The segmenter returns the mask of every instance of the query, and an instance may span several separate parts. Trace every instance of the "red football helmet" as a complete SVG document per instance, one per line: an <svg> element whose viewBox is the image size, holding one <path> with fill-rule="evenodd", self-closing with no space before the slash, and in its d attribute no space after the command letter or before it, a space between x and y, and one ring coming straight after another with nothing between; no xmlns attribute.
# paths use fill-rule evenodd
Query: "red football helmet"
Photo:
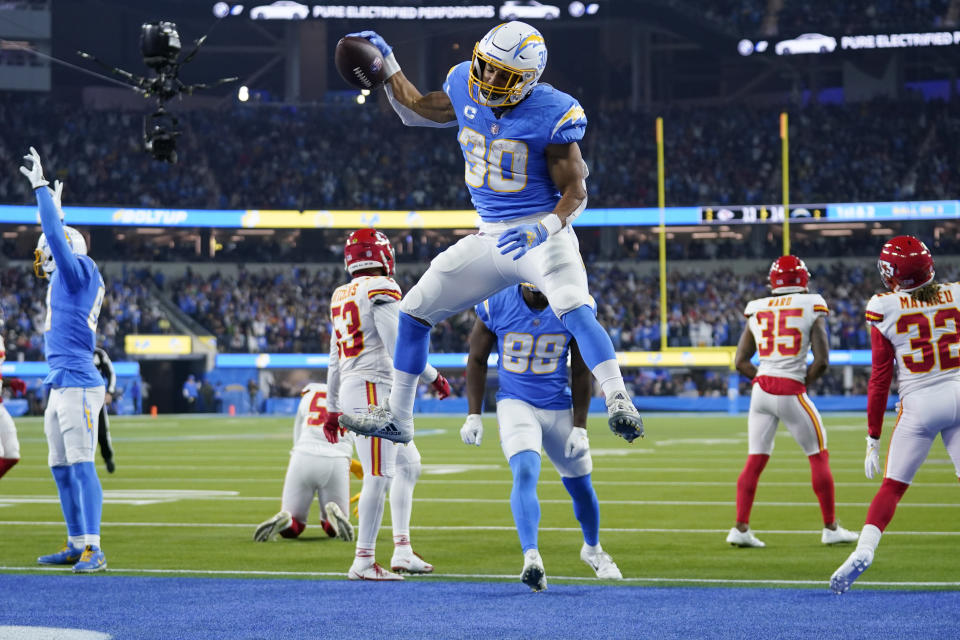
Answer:
<svg viewBox="0 0 960 640"><path fill-rule="evenodd" d="M353 232L347 239L344 249L344 260L346 269L351 275L360 270L383 267L389 277L395 273L395 254L387 237L381 232L371 228L364 228Z"/></svg>
<svg viewBox="0 0 960 640"><path fill-rule="evenodd" d="M810 274L803 261L798 257L791 255L785 255L775 260L771 266L769 273L769 285L773 294L801 293L807 291Z"/></svg>
<svg viewBox="0 0 960 640"><path fill-rule="evenodd" d="M933 280L935 275L933 258L925 244L917 238L912 236L896 236L884 244L878 262L878 268L885 286L892 291L911 291L929 283Z"/></svg>

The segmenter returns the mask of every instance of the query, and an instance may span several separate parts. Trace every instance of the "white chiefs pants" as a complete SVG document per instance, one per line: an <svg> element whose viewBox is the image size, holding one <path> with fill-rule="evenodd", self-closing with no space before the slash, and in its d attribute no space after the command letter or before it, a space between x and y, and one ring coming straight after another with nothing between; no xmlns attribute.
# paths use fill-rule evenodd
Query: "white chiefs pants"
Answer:
<svg viewBox="0 0 960 640"><path fill-rule="evenodd" d="M20 448L15 425L6 407L0 404L0 458L15 459L19 459L20 455Z"/></svg>
<svg viewBox="0 0 960 640"><path fill-rule="evenodd" d="M516 225L537 222L543 214L504 223L482 223L480 233L466 236L433 259L427 271L401 301L401 311L434 325L451 315L481 302L506 287L523 282L533 283L545 294L558 317L581 306L590 304L586 273L579 251L577 239L572 227L568 226L550 237L541 245L529 251L520 259L514 260L515 253L502 255L497 243L502 232Z"/></svg>
<svg viewBox="0 0 960 640"><path fill-rule="evenodd" d="M795 440L807 456L814 455L827 449L827 436L820 415L815 406L806 393L790 395L773 395L763 390L758 384L753 384L750 407L748 417L748 453L770 455L774 448L774 441L778 424L781 420Z"/></svg>
<svg viewBox="0 0 960 640"><path fill-rule="evenodd" d="M901 406L888 449L884 476L907 484L911 483L916 473L925 460L934 441L939 433L954 465L956 474L960 477L960 382L946 381L934 386L918 389L901 398Z"/></svg>
<svg viewBox="0 0 960 640"><path fill-rule="evenodd" d="M403 445L378 438L356 435L355 447L365 475L379 476L393 478L397 464L418 465L422 459L414 442ZM345 413L361 414L367 412L369 404L379 404L389 398L391 384L370 382L354 376L350 376L341 380L339 395L340 410Z"/></svg>
<svg viewBox="0 0 960 640"><path fill-rule="evenodd" d="M497 418L499 427L501 446L505 456L508 461L519 452L529 450L539 454L542 447L558 472L563 477L572 478L584 476L592 471L592 459L589 449L577 457L567 458L564 452L566 442L574 427L572 409L558 410L540 409L520 400L509 398L497 401Z"/></svg>
<svg viewBox="0 0 960 640"><path fill-rule="evenodd" d="M49 449L48 466L61 466L94 461L95 448L97 443L99 415L104 402L105 386L82 388L72 387L52 388L49 393L47 405L44 415L44 429Z"/></svg>
<svg viewBox="0 0 960 640"><path fill-rule="evenodd" d="M295 520L306 524L312 499L316 494L320 508L320 520L325 518L324 506L329 502L335 502L344 514L349 513L349 479L350 459L346 457L318 456L294 450L291 455L284 483L282 497L282 509L290 513Z"/></svg>

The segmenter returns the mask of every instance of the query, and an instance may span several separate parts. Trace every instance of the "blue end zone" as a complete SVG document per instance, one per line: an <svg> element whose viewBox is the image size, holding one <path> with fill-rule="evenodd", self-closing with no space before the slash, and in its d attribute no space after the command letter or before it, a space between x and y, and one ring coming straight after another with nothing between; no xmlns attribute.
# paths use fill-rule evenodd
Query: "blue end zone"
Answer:
<svg viewBox="0 0 960 640"><path fill-rule="evenodd" d="M758 589L616 587L555 585L537 595L521 584L430 582L409 579L401 584L323 581L5 574L0 576L0 633L3 626L45 626L99 631L121 638L357 638L374 637L397 638L622 638L653 637L659 640L679 639L776 638L907 639L956 637L960 597L958 592L881 591L858 589L839 597L824 589Z"/></svg>

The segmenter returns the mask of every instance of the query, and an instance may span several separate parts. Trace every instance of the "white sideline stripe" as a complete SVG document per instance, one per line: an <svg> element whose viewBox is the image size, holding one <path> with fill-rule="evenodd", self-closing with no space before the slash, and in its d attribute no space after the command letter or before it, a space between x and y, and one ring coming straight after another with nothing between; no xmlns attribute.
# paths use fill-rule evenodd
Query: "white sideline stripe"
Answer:
<svg viewBox="0 0 960 640"><path fill-rule="evenodd" d="M593 577L551 575L550 580L555 581L641 583L665 583L755 585L795 585L828 586L829 580L726 579L722 578L683 578L649 577L624 578L620 580L603 580ZM348 574L340 572L237 570L157 569L134 569L110 567L109 572L120 573L176 575L243 575L281 577L287 576L300 577L337 577L344 578ZM432 579L472 579L518 581L518 576L511 574L472 574L435 573L413 577L414 581ZM960 582L922 581L878 581L858 580L857 585L913 587L960 587ZM49 572L63 573L71 571L69 567L58 568L33 566L0 566L0 571Z"/></svg>
<svg viewBox="0 0 960 640"><path fill-rule="evenodd" d="M195 523L143 522L101 522L104 527L146 527L169 528L255 528L257 523ZM707 529L656 528L624 528L602 527L602 533L661 533L706 534L712 535L729 533L729 528ZM413 525L410 529L421 531L506 531L513 532L517 529L512 525L459 525L421 526ZM960 536L960 531L885 531L883 536ZM50 526L63 527L64 523L60 521L0 521L0 526ZM821 530L763 530L757 531L764 535L821 535ZM581 532L579 527L541 527L538 531L561 532ZM391 527L384 525L379 530L392 531Z"/></svg>

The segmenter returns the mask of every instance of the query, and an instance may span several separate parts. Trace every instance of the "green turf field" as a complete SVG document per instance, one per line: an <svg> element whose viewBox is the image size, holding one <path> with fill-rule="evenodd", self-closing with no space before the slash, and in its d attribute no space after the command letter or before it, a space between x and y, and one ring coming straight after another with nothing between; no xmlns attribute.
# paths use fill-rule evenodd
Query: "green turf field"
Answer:
<svg viewBox="0 0 960 640"><path fill-rule="evenodd" d="M760 481L751 524L766 549L738 549L723 542L734 519L735 482L746 456L746 417L683 414L647 416L647 438L630 445L610 434L601 415L590 420L595 486L601 502L601 541L627 577L642 583L684 583L691 580L731 584L823 585L852 548L820 545L820 512L810 485L808 460L782 428L775 452ZM346 573L353 555L353 545L326 538L317 524L316 505L301 539L253 543L254 526L277 512L292 438L292 417L241 418L161 416L111 419L118 471L109 476L97 460L104 490L103 545L112 572L225 575L320 577ZM459 439L460 416L417 419L424 472L416 489L412 536L414 549L435 565L437 576L511 578L520 574L522 559L509 508L510 474L497 442L494 419L484 418L487 431L482 448L464 446ZM959 589L960 486L941 442L937 442L883 539L873 566L857 585ZM66 537L39 418L17 419L23 459L0 483L0 571L34 571L36 556L57 550ZM862 415L826 414L839 521L858 532L878 483L863 476L864 424ZM567 495L554 469L545 462L539 491L542 507L540 547L550 581L593 576L577 555L582 541ZM386 565L392 552L388 505L377 558Z"/></svg>

